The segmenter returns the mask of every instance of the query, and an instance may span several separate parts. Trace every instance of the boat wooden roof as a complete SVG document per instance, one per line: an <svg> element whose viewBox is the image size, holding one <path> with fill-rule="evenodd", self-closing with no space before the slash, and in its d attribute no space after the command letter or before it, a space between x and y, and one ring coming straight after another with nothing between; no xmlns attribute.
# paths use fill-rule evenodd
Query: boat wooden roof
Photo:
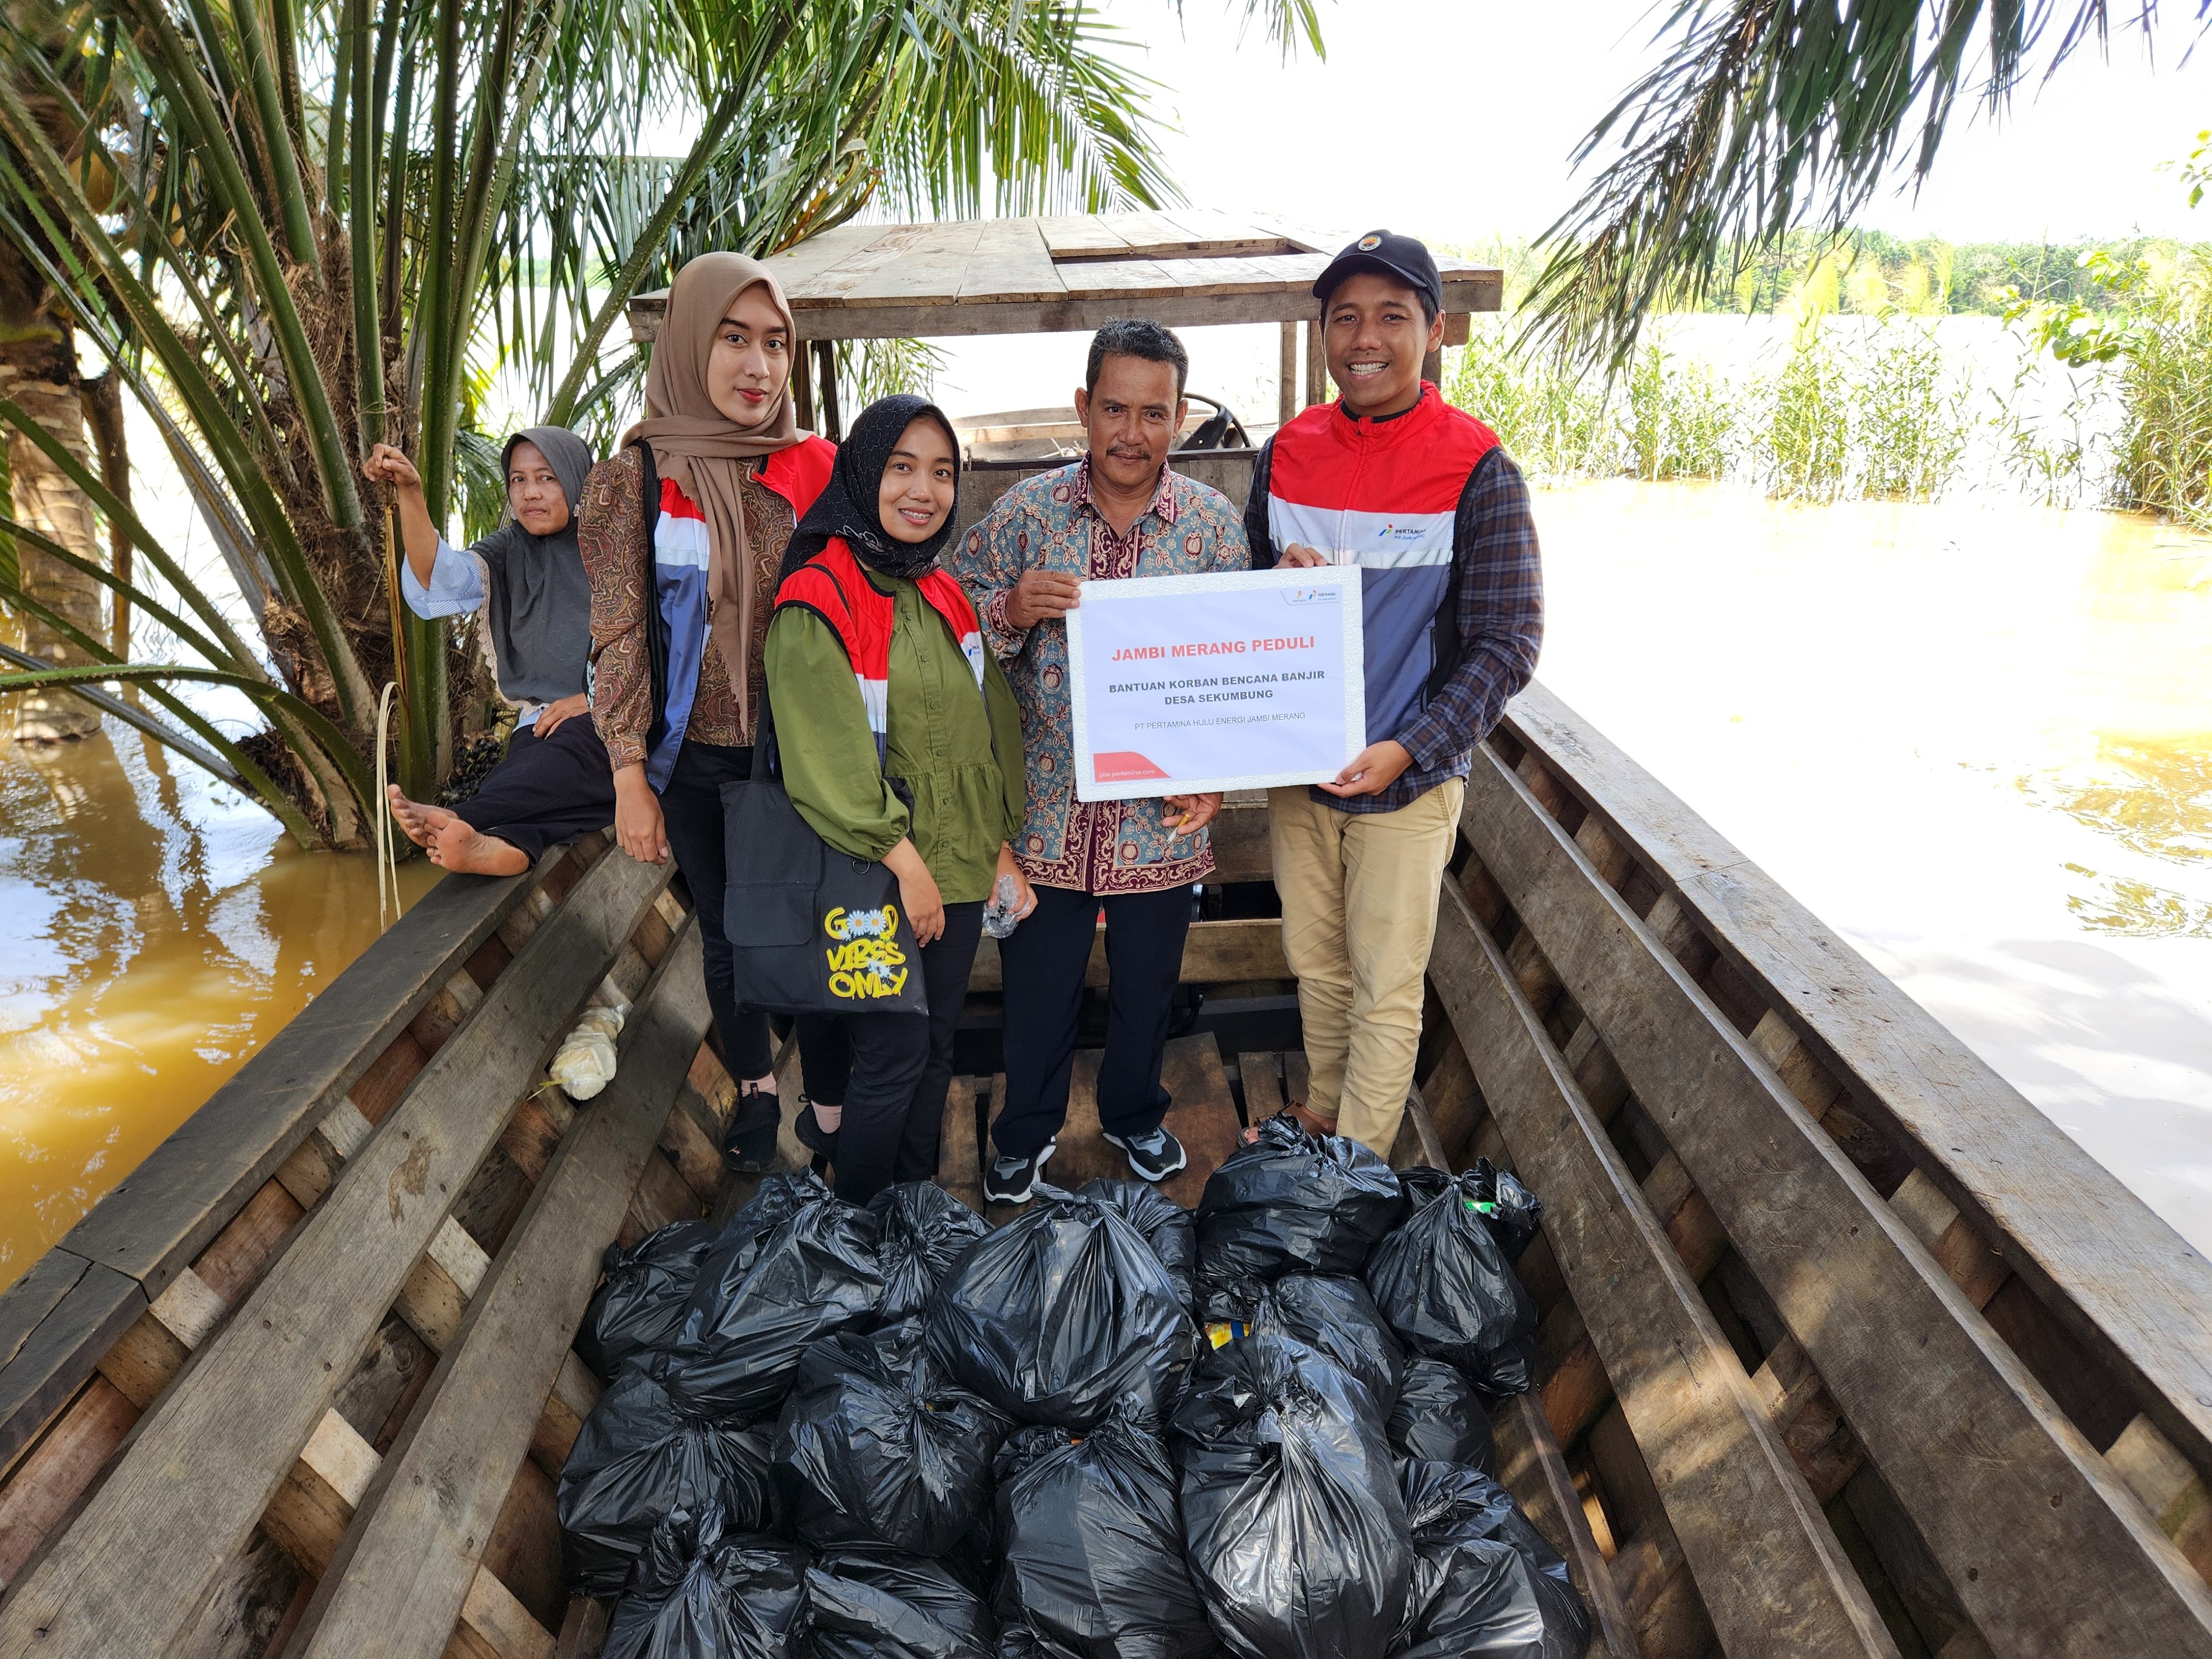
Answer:
<svg viewBox="0 0 2212 1659"><path fill-rule="evenodd" d="M1358 234L1319 232L1265 216L1180 208L1167 211L895 224L843 224L819 233L765 261L781 280L804 338L860 339L1091 330L1115 317L1142 316L1172 325L1310 320L1316 308L1310 288L1333 254ZM1438 259L1447 314L1499 309L1502 272L1446 256ZM628 308L634 339L654 339L667 301L665 289L636 295Z"/></svg>

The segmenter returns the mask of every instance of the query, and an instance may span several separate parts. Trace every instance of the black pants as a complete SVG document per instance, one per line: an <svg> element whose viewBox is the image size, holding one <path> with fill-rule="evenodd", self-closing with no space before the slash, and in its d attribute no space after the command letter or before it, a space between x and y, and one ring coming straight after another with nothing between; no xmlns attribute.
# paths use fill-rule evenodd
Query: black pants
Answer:
<svg viewBox="0 0 2212 1659"><path fill-rule="evenodd" d="M659 794L667 843L690 891L700 930L708 1002L720 1039L724 1063L732 1077L740 1081L768 1075L774 1065L768 1016L760 1011L739 1006L734 992L734 966L723 920L727 869L720 786L750 779L753 748L702 744L687 739L681 746L667 786Z"/></svg>
<svg viewBox="0 0 2212 1659"><path fill-rule="evenodd" d="M506 841L534 862L547 848L613 823L615 799L609 758L588 712L566 719L549 738L538 738L535 726L516 731L503 757L489 770L475 796L453 809L459 817L483 834Z"/></svg>
<svg viewBox="0 0 2212 1659"><path fill-rule="evenodd" d="M945 904L945 931L919 954L930 1013L853 1013L801 1033L809 1095L834 1102L842 1086L843 1109L834 1170L837 1197L862 1205L893 1182L932 1179L938 1168L941 1127L953 1059L953 1044L981 930L982 901Z"/></svg>
<svg viewBox="0 0 2212 1659"><path fill-rule="evenodd" d="M1094 936L1095 919L1103 908L1110 980L1107 1040L1097 1086L1101 1127L1124 1139L1156 1130L1171 1103L1160 1081L1161 1066L1193 904L1191 889L1180 886L1159 893L1105 896L1038 886L1036 908L1000 945L1004 973L1004 1055L1007 1098L991 1133L1000 1155L1026 1158L1042 1149L1064 1125L1085 971Z"/></svg>

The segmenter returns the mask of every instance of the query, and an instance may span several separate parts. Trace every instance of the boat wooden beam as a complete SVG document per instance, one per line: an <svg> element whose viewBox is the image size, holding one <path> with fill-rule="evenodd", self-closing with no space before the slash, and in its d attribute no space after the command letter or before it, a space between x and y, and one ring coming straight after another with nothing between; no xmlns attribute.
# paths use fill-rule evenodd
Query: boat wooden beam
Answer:
<svg viewBox="0 0 2212 1659"><path fill-rule="evenodd" d="M1467 1054L1480 1056L1476 1073L1523 1180L1547 1195L1545 1221L1584 1323L1644 1455L1682 1552L1697 1574L1717 1635L1732 1650L1766 1640L1801 1651L1887 1659L1898 1650L1834 1538L1746 1372L1700 1297L1695 1282L1530 1007L1498 945L1475 921L1462 895L1447 884L1442 894L1432 972Z"/></svg>
<svg viewBox="0 0 2212 1659"><path fill-rule="evenodd" d="M239 1551L450 1208L453 1195L497 1138L514 1102L670 876L666 868L603 858L532 939L473 1018L438 1054L206 1355L169 1394L78 1517L0 1606L0 1655L50 1659L124 1651L162 1652L203 1604L224 1562Z"/></svg>
<svg viewBox="0 0 2212 1659"><path fill-rule="evenodd" d="M1669 954L1512 769L1486 744L1470 775L1462 832L1593 1024L1646 1111L1656 1121L1922 1532L1982 1634L2008 1652L2058 1653L2101 1641L2109 1650L2212 1656L2212 1587L2208 1587L2012 1351L1963 1300L1950 1279L1746 1040ZM2003 1549L1992 1548L1991 1516L2002 1516L2010 1535Z"/></svg>
<svg viewBox="0 0 2212 1659"><path fill-rule="evenodd" d="M449 1635L471 1592L487 1540L598 1279L600 1242L612 1234L656 1145L708 1020L697 931L689 928L665 958L627 1026L617 1075L556 1155L482 1291L471 1299L453 1360L439 1367L416 1419L379 1471L376 1503L365 1526L350 1534L309 1608L302 1659L331 1659L370 1651L429 1652Z"/></svg>
<svg viewBox="0 0 2212 1659"><path fill-rule="evenodd" d="M1498 1475L1540 1532L1559 1546L1592 1618L1593 1638L1588 1659L1641 1659L1632 1615L1615 1583L1612 1569L1598 1544L1559 1446L1532 1396L1525 1395L1505 1399L1492 1416Z"/></svg>
<svg viewBox="0 0 2212 1659"><path fill-rule="evenodd" d="M1510 704L1504 727L1648 864L1653 878L1741 974L1771 992L1775 1012L1811 1053L1829 1085L1849 1092L1855 1107L1895 1132L1920 1169L2053 1312L2130 1383L2141 1408L2199 1463L2212 1463L2212 1265L2040 1110L1674 795L1539 684Z"/></svg>

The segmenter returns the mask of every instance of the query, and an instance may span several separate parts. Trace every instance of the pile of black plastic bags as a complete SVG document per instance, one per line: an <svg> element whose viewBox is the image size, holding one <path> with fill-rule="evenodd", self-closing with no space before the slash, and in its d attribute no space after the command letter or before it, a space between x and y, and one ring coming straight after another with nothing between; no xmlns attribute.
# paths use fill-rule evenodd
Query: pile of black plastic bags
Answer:
<svg viewBox="0 0 2212 1659"><path fill-rule="evenodd" d="M577 1346L609 1386L580 1435L558 1486L568 1573L579 1593L617 1598L606 1659L1205 1659L1581 1658L1589 1620L1562 1563L1494 1480L1486 1399L1528 1389L1535 1313L1510 1264L1534 1232L1541 1206L1509 1175L1394 1170L1356 1142L1309 1135L1283 1115L1218 1169L1194 1215L1141 1183L1094 1182L1075 1194L1048 1188L998 1231L933 1185L895 1187L864 1210L837 1200L811 1173L770 1176L726 1227L681 1222L609 1256Z"/></svg>

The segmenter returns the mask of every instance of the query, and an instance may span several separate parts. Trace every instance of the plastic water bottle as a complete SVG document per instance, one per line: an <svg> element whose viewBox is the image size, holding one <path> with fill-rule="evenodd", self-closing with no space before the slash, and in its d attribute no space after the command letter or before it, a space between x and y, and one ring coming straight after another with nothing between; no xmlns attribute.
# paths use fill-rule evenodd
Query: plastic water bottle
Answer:
<svg viewBox="0 0 2212 1659"><path fill-rule="evenodd" d="M1018 902L1018 891L1014 876L1006 874L998 876L994 893L983 913L981 924L984 933L993 939L1003 939L1014 931L1019 921L1015 913Z"/></svg>

